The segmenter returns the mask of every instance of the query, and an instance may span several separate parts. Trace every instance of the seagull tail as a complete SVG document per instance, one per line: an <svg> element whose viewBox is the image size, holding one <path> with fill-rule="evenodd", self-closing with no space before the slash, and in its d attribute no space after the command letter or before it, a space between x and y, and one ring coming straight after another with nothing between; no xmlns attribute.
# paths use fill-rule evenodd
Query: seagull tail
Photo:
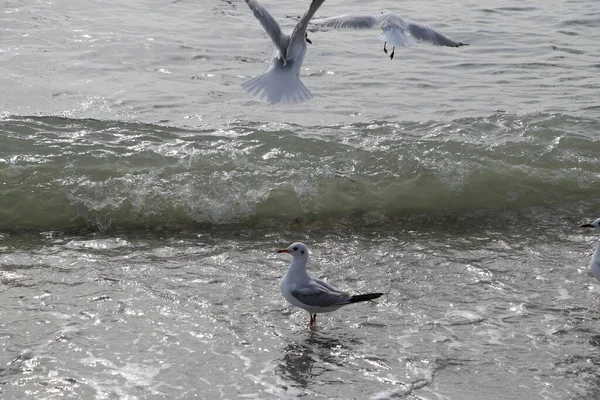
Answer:
<svg viewBox="0 0 600 400"><path fill-rule="evenodd" d="M285 68L271 67L267 72L257 76L243 83L242 86L246 91L260 100L265 101L271 104L298 104L308 100L313 97L309 91L292 68Z"/></svg>
<svg viewBox="0 0 600 400"><path fill-rule="evenodd" d="M386 41L388 46L405 47L411 47L416 44L414 40L409 36L402 31L398 29L386 29L379 35L378 39L382 41Z"/></svg>
<svg viewBox="0 0 600 400"><path fill-rule="evenodd" d="M384 294L385 293L369 293L367 294L356 295L352 296L349 300L349 303L354 303L359 302L366 301L378 298Z"/></svg>

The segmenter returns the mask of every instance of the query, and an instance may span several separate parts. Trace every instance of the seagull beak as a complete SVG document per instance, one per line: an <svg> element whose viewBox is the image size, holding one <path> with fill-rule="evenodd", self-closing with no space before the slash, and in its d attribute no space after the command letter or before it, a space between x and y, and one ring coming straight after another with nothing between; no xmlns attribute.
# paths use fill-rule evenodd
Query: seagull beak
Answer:
<svg viewBox="0 0 600 400"><path fill-rule="evenodd" d="M287 249L281 249L276 252L278 253L289 253L289 250Z"/></svg>
<svg viewBox="0 0 600 400"><path fill-rule="evenodd" d="M586 228L591 228L595 227L593 225L588 223L589 224L584 224L579 227Z"/></svg>
<svg viewBox="0 0 600 400"><path fill-rule="evenodd" d="M307 43L312 44L312 41L309 39L307 38L305 39Z"/></svg>

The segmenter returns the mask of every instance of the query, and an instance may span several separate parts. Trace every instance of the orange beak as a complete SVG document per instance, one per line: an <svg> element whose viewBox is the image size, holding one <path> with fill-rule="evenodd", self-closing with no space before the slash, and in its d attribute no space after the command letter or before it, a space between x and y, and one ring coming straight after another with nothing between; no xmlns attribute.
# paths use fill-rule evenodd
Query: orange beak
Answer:
<svg viewBox="0 0 600 400"><path fill-rule="evenodd" d="M276 252L278 253L289 253L289 250L285 249L281 249Z"/></svg>

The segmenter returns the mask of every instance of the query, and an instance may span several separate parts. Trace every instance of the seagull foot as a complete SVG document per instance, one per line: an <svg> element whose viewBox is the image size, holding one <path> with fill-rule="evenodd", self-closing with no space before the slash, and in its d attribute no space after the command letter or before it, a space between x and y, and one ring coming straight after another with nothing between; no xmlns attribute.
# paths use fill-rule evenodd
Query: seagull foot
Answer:
<svg viewBox="0 0 600 400"><path fill-rule="evenodd" d="M384 42L384 45L383 50L386 55L388 52L386 46L387 42Z"/></svg>
<svg viewBox="0 0 600 400"><path fill-rule="evenodd" d="M316 318L317 314L311 314L310 316L310 320L309 327L312 328L313 328L316 322Z"/></svg>

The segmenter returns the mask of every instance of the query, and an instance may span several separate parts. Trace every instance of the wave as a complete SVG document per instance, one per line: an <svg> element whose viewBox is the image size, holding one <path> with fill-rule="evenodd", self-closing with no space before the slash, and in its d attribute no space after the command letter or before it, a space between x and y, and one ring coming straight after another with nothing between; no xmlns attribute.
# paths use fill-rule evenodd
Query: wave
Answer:
<svg viewBox="0 0 600 400"><path fill-rule="evenodd" d="M417 123L385 121L329 126L306 126L235 121L216 127L210 126L188 129L114 121L80 120L66 118L5 116L0 121L0 231L89 229L96 230L181 229L202 226L254 226L258 224L300 222L378 224L419 215L463 215L512 211L523 212L542 209L548 212L593 212L598 208L600 196L599 164L600 142L594 138L600 127L599 121L560 114L496 114L486 117Z"/></svg>

